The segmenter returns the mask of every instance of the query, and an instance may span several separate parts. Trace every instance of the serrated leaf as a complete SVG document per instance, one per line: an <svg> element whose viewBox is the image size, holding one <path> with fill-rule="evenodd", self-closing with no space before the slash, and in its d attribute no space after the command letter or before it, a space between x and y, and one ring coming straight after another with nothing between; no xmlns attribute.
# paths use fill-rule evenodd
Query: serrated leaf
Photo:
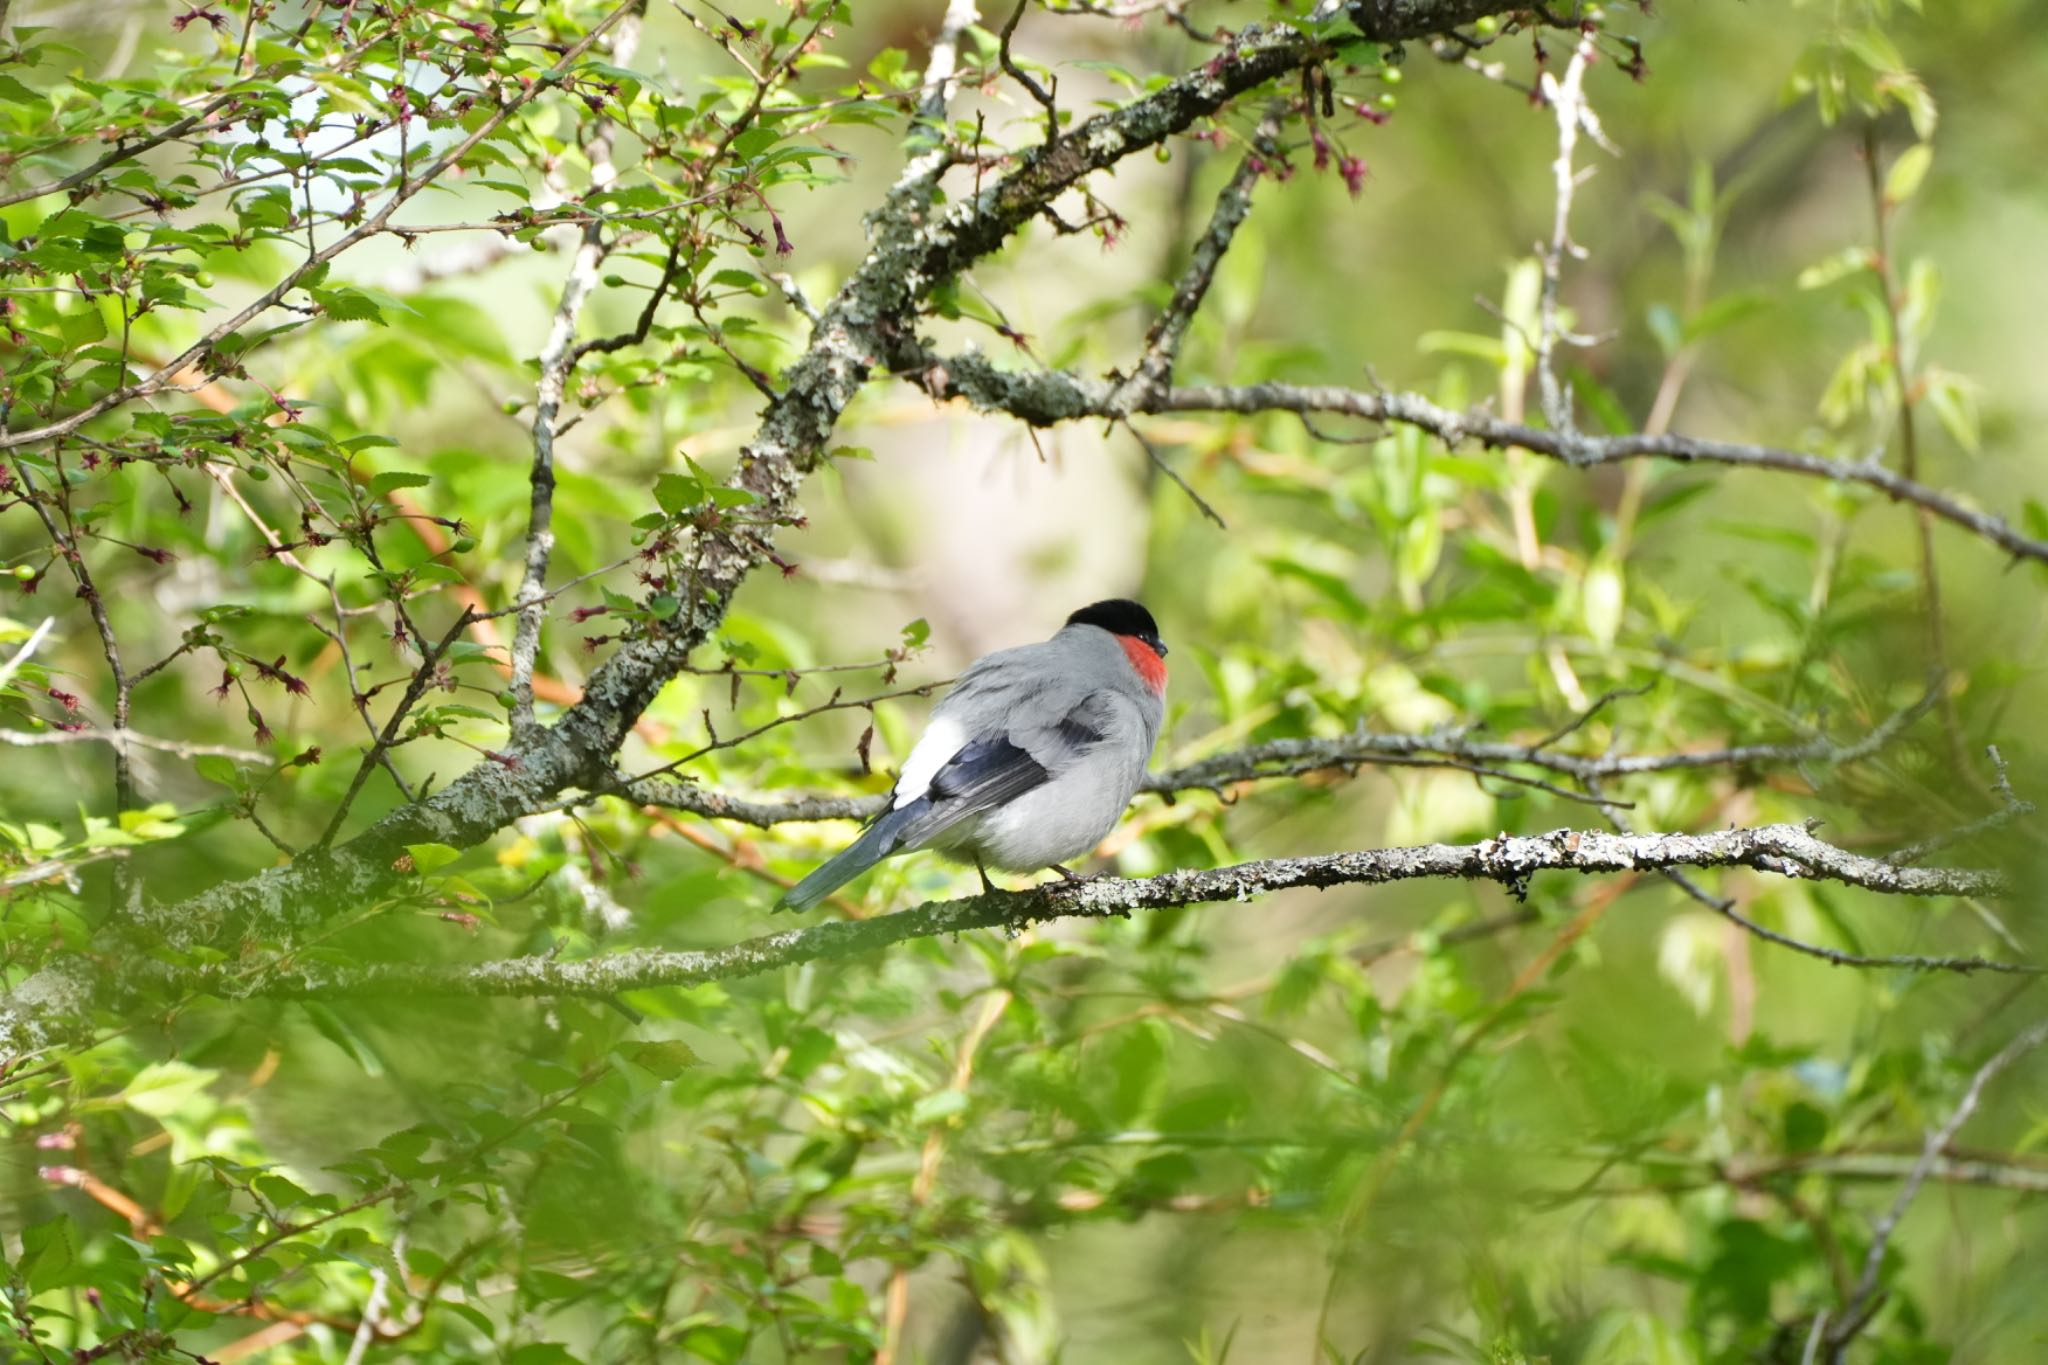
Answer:
<svg viewBox="0 0 2048 1365"><path fill-rule="evenodd" d="M419 473L404 471L392 471L376 475L369 480L367 488L372 496L382 497L399 490L429 486L432 482L431 476Z"/></svg>
<svg viewBox="0 0 2048 1365"><path fill-rule="evenodd" d="M312 289L307 292L329 317L337 321L367 321L386 326L381 303L361 290L344 287L332 290Z"/></svg>
<svg viewBox="0 0 2048 1365"><path fill-rule="evenodd" d="M685 511L702 503L705 499L705 488L700 480L690 475L668 472L657 476L654 491L656 502L669 517L679 516Z"/></svg>
<svg viewBox="0 0 2048 1365"><path fill-rule="evenodd" d="M159 1118L172 1114L199 1096L219 1076L217 1071L200 1069L177 1060L147 1065L133 1077L117 1097L120 1102L140 1112Z"/></svg>
<svg viewBox="0 0 2048 1365"><path fill-rule="evenodd" d="M59 1218L23 1229L20 1235L21 1258L17 1265L31 1293L41 1293L75 1282L74 1271L79 1264L70 1219Z"/></svg>

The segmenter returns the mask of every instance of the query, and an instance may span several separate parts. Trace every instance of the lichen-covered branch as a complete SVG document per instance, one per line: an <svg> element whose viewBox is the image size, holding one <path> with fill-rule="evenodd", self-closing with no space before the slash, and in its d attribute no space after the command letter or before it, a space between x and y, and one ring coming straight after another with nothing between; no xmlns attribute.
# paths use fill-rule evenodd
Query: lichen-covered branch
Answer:
<svg viewBox="0 0 2048 1365"><path fill-rule="evenodd" d="M1677 770L1855 763L1883 750L1933 706L1932 692L1848 742L1819 735L1791 742L1714 747L1658 753L1578 755L1555 749L1549 740L1526 744L1473 739L1467 730L1455 726L1425 733L1356 731L1342 736L1272 740L1148 775L1140 790L1163 795L1196 790L1225 791L1247 782L1378 765L1447 767L1513 782L1530 782L1514 768L1531 768L1560 776L1584 786L1596 802L1603 802L1598 785L1609 780ZM885 796L808 796L790 800L761 800L685 783L649 779L629 783L616 790L635 802L763 827L792 822L871 818L886 806Z"/></svg>
<svg viewBox="0 0 2048 1365"><path fill-rule="evenodd" d="M1902 868L1830 845L1798 826L1781 824L1698 834L1635 834L1566 830L1532 836L1503 836L1468 845L1441 844L1256 861L1222 868L1170 872L1146 879L1098 878L932 904L867 920L835 922L778 932L710 951L629 950L576 961L537 956L451 967L389 962L352 968L298 963L252 971L238 966L172 972L174 982L222 995L340 996L430 993L515 996L602 995L646 987L683 985L754 975L810 961L856 955L910 940L994 927L1014 930L1049 920L1122 916L1138 911L1226 901L1246 902L1275 891L1441 878L1494 881L1521 892L1537 873L1555 871L1592 875L1684 867L1745 867L1790 878L1823 881L1899 896L2003 896L2012 889L2004 874L1993 870ZM2027 965L1975 963L1989 969L2032 971Z"/></svg>
<svg viewBox="0 0 2048 1365"><path fill-rule="evenodd" d="M1583 469L1649 457L1772 471L1868 487L1895 501L1915 506L1994 545L2014 558L2048 563L2048 542L2017 531L2002 518L1978 510L1959 498L1896 473L1874 461L1847 462L1786 448L1665 433L1638 433L1598 436L1508 422L1479 410L1453 411L1416 394L1276 383L1177 387L1140 406L1143 413L1196 412L1323 414L1411 426L1428 432L1453 448L1472 440L1489 449L1520 447ZM946 396L957 396L984 410L1005 412L1038 426L1117 415L1117 384L1060 371L1005 372L983 357L971 354L940 359L929 355L910 356L899 370L916 379L934 365L942 366L948 380Z"/></svg>

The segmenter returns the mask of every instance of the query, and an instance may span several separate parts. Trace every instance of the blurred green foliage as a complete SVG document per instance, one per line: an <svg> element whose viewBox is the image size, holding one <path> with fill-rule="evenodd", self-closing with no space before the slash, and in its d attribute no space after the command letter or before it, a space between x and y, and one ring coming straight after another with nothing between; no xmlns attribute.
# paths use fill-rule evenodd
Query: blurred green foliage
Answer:
<svg viewBox="0 0 2048 1365"><path fill-rule="evenodd" d="M653 6L633 54L548 74L607 5L60 6L16 2L0 42L0 369L8 432L60 423L160 366L289 275L294 286L167 385L0 463L0 728L0 974L17 991L63 953L113 965L88 1042L18 1059L0 1082L0 1357L36 1360L851 1360L1803 1362L1852 1298L1879 1216L1977 1064L2041 1008L2031 979L1840 968L1757 941L1656 877L1357 888L942 942L605 1003L441 998L228 1000L160 988L165 951L120 934L115 896L170 902L362 824L504 748L506 616L489 635L450 633L465 602L511 604L524 555L537 359L585 226L632 234L602 267L581 336L632 334L666 260L682 269L640 340L581 358L562 411L553 604L540 659L544 720L604 648L676 612L691 515L747 512L723 482L762 396L864 248L861 219L930 134L908 124L940 4ZM1569 746L1647 752L1865 734L1941 678L1942 704L1863 763L1679 770L1613 784L1614 812L1645 831L1820 818L1846 847L1892 849L1996 810L1992 742L2022 797L2042 791L2040 568L1935 526L1936 618L1916 516L1849 485L1647 462L1598 471L1274 414L1139 422L1229 526L1219 531L1133 447L1068 429L1027 441L877 377L777 550L793 571L750 583L710 645L645 715L626 762L749 795L884 790L938 683L980 649L1036 638L1089 596L1142 595L1175 648L1162 767L1273 739L1452 726L1535 740L1600 705ZM1565 276L1570 380L1588 430L1682 429L1899 467L2048 535L2037 461L2048 197L2033 110L2048 51L2030 6L1610 6L1588 95L1621 156L1591 150ZM1530 90L1574 42L1502 14L1447 48L1345 49L1320 153L1299 117L1191 332L1181 381L1392 384L1530 419L1555 125ZM180 961L328 966L724 945L765 930L776 887L846 840L844 823L754 829L603 801L524 818L484 848L415 844L401 889L294 942L211 943ZM1258 111L1238 108L1063 204L1073 233L1035 224L1000 258L934 295L932 336L1025 365L1127 368ZM1859 1362L2019 1361L2039 1354L2045 1165L2040 1060L2004 1079L1890 1242ZM1103 864L1126 875L1344 848L1600 825L1601 808L1454 770L1387 768L1138 802ZM2036 906L1899 902L1826 885L1736 872L1702 879L1761 925L1831 949L2040 957ZM1209 60L1185 30L1301 16L1288 4L1152 5L1129 27L1053 2L1025 16L1015 54L1077 116ZM1002 6L967 36L957 131L1021 148L1045 122L998 60ZM884 866L830 913L875 913L969 890L972 874L915 857ZM134 682L126 801L95 730L113 721L102 626ZM2040 845L2024 823L1956 853L2029 871ZM416 188L397 224L322 265L308 257ZM403 693L423 679L378 766L358 764ZM423 190L435 157L513 110Z"/></svg>

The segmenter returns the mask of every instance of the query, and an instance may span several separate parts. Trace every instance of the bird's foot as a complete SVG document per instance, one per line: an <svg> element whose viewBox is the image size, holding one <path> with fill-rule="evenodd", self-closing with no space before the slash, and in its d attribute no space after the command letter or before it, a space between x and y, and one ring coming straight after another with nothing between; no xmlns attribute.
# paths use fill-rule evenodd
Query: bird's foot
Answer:
<svg viewBox="0 0 2048 1365"><path fill-rule="evenodd" d="M991 881L978 858L975 865L980 880L983 894L988 895L995 894L1002 890Z"/></svg>
<svg viewBox="0 0 2048 1365"><path fill-rule="evenodd" d="M1053 864L1050 869L1059 875L1065 887L1078 887L1098 879L1101 874L1079 874L1060 864Z"/></svg>

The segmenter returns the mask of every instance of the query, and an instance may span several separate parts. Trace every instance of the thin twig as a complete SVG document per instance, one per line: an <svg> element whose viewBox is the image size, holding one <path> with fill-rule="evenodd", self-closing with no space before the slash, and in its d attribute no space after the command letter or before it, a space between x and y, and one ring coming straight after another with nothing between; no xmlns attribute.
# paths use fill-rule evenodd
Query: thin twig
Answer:
<svg viewBox="0 0 2048 1365"><path fill-rule="evenodd" d="M1221 529L1227 529L1227 521L1193 487L1183 476L1173 469L1153 443L1128 420L1118 422L1140 445L1152 466L1180 489L1203 515Z"/></svg>
<svg viewBox="0 0 2048 1365"><path fill-rule="evenodd" d="M1920 1157L1894 1201L1876 1225L1857 1286L1843 1306L1836 1326L1827 1335L1829 1365L1840 1365L1850 1342L1861 1332L1882 1302L1873 1300L1891 1236L1942 1156L1974 1113L1989 1082L2043 1043L2048 1043L2048 1020L2039 1021L2021 1033L1976 1071L1948 1119L1928 1135Z"/></svg>
<svg viewBox="0 0 2048 1365"><path fill-rule="evenodd" d="M1901 287L1892 253L1891 220L1895 208L1886 191L1876 120L1865 122L1862 149L1873 212L1876 252L1871 268L1875 273L1889 331L1891 368L1897 394L1896 415L1901 472L1908 480L1920 480L1916 395L1918 388L1915 351L1902 314ZM1932 513L1924 506L1915 510L1928 665L1945 677L1948 670L1943 601L1933 539ZM1963 730L1951 696L1943 691L1942 718L1957 776L1967 777L1971 772Z"/></svg>
<svg viewBox="0 0 2048 1365"><path fill-rule="evenodd" d="M1557 128L1557 154L1552 164L1555 194L1551 239L1539 253L1542 275L1538 336L1534 346L1540 397L1545 418L1556 431L1572 431L1575 426L1571 398L1556 374L1555 351L1558 341L1572 339L1562 329L1559 312L1563 265L1566 258L1583 259L1586 253L1571 240L1569 221L1575 192L1580 180L1573 163L1578 138L1582 130L1611 151L1584 93L1584 74L1597 52L1598 29L1587 26L1560 80L1546 71L1541 76L1541 91L1554 110Z"/></svg>
<svg viewBox="0 0 2048 1365"><path fill-rule="evenodd" d="M19 647L6 661L0 661L0 688L4 688L12 679L21 666L28 662L52 629L56 618L52 616L44 618ZM12 736L14 732L0 732L0 737Z"/></svg>
<svg viewBox="0 0 2048 1365"><path fill-rule="evenodd" d="M1650 457L1770 471L1868 487L1894 501L1916 506L1990 543L2015 558L2048 563L2048 542L2017 532L2000 517L1980 512L1958 497L1920 484L1873 461L1848 462L1781 447L1650 432L1603 436L1558 431L1502 420L1480 410L1452 411L1418 394L1272 383L1236 386L1179 386L1142 407L1142 412L1325 413L1416 427L1455 448L1470 440L1493 449L1520 447L1584 470ZM1116 384L1059 371L1007 373L972 353L948 357L898 353L896 372L915 375L937 364L949 374L948 393L983 409L1007 412L1037 426L1116 415Z"/></svg>
<svg viewBox="0 0 2048 1365"><path fill-rule="evenodd" d="M1057 106L1054 97L1057 90L1057 77L1050 92L1020 67L1012 56L1011 45L1013 36L1031 0L1018 0L1017 6L999 33L999 62L1004 72L1019 83L1046 112L1047 122L1046 147L1059 141L1061 133Z"/></svg>
<svg viewBox="0 0 2048 1365"><path fill-rule="evenodd" d="M147 735L133 730L84 729L73 731L47 731L32 734L0 729L0 745L15 747L35 747L85 743L104 743L117 746L125 745L171 753L183 757L218 756L253 765L269 765L272 761L271 755L234 746L178 740Z"/></svg>
<svg viewBox="0 0 2048 1365"><path fill-rule="evenodd" d="M515 599L518 611L510 660L511 724L515 734L533 725L533 677L545 613L546 581L554 544L552 522L555 485L555 440L557 419L570 375L584 350L575 345L576 330L585 302L596 287L600 269L616 243L607 241L602 222L591 222L582 232L540 356L532 434L533 455L529 478L529 516L521 584ZM615 125L607 121L591 136L586 146L592 191L608 189L617 177L610 155L616 135ZM639 38L645 0L635 0L616 28L612 58L616 65L629 65ZM649 319L661 296L658 290L646 309ZM663 289L677 256L672 251Z"/></svg>

